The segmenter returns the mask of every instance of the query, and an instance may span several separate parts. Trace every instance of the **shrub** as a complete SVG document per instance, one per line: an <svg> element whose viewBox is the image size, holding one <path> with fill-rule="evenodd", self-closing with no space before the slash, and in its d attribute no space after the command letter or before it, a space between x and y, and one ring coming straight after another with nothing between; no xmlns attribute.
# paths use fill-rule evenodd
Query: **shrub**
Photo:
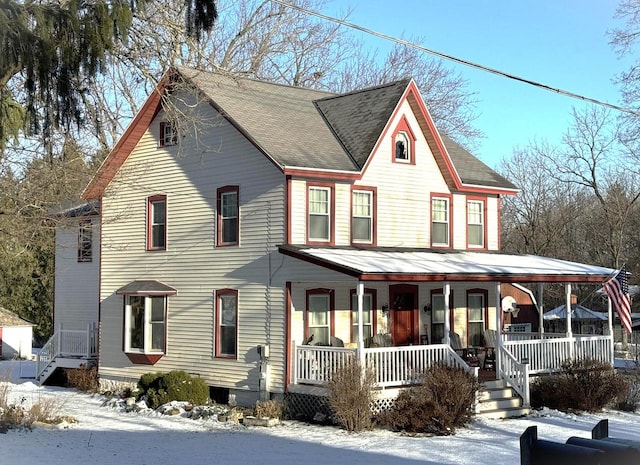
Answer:
<svg viewBox="0 0 640 465"><path fill-rule="evenodd" d="M370 429L373 427L371 405L373 398L372 390L375 382L374 371L368 368L363 370L359 361L353 358L345 365L336 370L333 374L327 386L329 391L329 402L334 422L349 432L358 432Z"/></svg>
<svg viewBox="0 0 640 465"><path fill-rule="evenodd" d="M450 367L443 365L435 365L427 370L421 377L417 385L405 390L400 393L391 409L380 414L377 419L378 423L395 431L439 435L447 435L454 434L456 429L469 423L473 416L473 407L475 402L478 385L477 380L463 369Z"/></svg>
<svg viewBox="0 0 640 465"><path fill-rule="evenodd" d="M208 401L208 395L209 389L205 382L201 378L193 377L184 371L172 371L168 373L149 373L142 375L138 383L139 393L139 398L145 397L148 407L155 409L162 405L172 401L182 401L189 402L195 405L205 405Z"/></svg>
<svg viewBox="0 0 640 465"><path fill-rule="evenodd" d="M259 401L256 403L255 414L258 418L274 418L283 419L283 404L281 401L273 400L268 400L266 401Z"/></svg>
<svg viewBox="0 0 640 465"><path fill-rule="evenodd" d="M618 395L615 402L615 407L619 410L633 412L637 410L640 405L640 374L638 374L637 370L633 370L633 372L627 373L622 375L624 382L624 388Z"/></svg>
<svg viewBox="0 0 640 465"><path fill-rule="evenodd" d="M97 368L93 367L88 368L83 365L79 368L71 369L67 369L66 372L67 386L80 390L90 392L95 392L98 390L99 384Z"/></svg>
<svg viewBox="0 0 640 465"><path fill-rule="evenodd" d="M620 395L624 394L626 386L624 379L609 364L590 359L576 361L568 361L563 364L561 372L539 377L531 386L531 405L535 408L546 407L563 411L578 411L597 412L609 404L613 404Z"/></svg>

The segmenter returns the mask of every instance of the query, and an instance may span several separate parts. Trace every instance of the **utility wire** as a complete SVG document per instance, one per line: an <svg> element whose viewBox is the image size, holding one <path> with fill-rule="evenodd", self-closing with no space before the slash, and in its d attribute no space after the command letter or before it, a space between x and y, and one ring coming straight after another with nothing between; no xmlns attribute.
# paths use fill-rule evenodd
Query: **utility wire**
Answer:
<svg viewBox="0 0 640 465"><path fill-rule="evenodd" d="M273 2L325 20L339 24L398 44L413 48L444 59L513 80L565 96L623 112L639 116L640 113L635 110L623 107L551 86L512 74L436 51L405 40L393 37L338 18L322 14L322 13L289 3L285 0L270 0Z"/></svg>

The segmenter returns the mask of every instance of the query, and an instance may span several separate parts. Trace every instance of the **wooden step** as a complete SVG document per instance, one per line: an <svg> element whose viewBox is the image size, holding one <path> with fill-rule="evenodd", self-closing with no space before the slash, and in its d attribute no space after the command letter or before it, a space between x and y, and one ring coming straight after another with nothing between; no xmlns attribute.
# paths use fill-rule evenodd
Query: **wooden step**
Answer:
<svg viewBox="0 0 640 465"><path fill-rule="evenodd" d="M510 408L505 408L483 411L479 415L483 418L498 419L509 418L513 418L525 416L530 413L530 409L526 407L514 407Z"/></svg>

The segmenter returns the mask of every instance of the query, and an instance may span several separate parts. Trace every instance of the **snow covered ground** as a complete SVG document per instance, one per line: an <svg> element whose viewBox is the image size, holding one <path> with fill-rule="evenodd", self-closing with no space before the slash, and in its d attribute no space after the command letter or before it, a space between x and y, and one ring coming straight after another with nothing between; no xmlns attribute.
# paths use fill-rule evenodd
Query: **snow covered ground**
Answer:
<svg viewBox="0 0 640 465"><path fill-rule="evenodd" d="M2 361L0 371L10 372L13 384L12 395L16 402L30 402L55 397L61 406L61 414L73 416L78 420L62 429L35 428L31 431L12 430L0 436L0 463L15 465L70 465L75 464L108 465L122 464L141 465L211 464L216 465L238 464L245 465L271 464L286 465L326 464L373 465L390 464L516 465L520 463L519 438L527 427L537 424L539 438L564 442L571 436L590 437L591 428L602 418L609 418L610 436L640 440L640 415L612 411L597 415L569 415L554 411L542 411L522 419L499 420L477 419L467 428L450 437L409 437L386 431L375 431L350 435L339 429L288 421L274 428L250 427L213 420L194 420L151 413L124 413L119 409L102 407L103 398L69 389L37 386L33 380L34 362L14 362Z"/></svg>

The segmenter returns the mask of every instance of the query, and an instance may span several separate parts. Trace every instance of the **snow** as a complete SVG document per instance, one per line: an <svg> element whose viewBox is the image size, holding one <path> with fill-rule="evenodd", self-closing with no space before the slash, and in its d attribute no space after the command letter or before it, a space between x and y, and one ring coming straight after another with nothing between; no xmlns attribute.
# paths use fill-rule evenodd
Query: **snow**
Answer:
<svg viewBox="0 0 640 465"><path fill-rule="evenodd" d="M194 420L178 416L168 416L149 411L126 413L120 408L103 406L105 398L70 389L38 386L32 378L35 368L32 361L1 361L0 370L11 375L13 401L26 403L54 398L60 403L60 414L73 416L78 421L53 428L37 427L32 430L12 430L0 435L0 463L16 465L46 464L51 465L85 464L98 465L129 464L141 465L208 464L224 465L229 464L257 465L263 464L296 465L319 463L327 464L378 465L392 463L402 465L416 464L429 465L442 464L473 465L520 464L519 438L528 426L537 425L539 438L564 442L571 436L590 437L591 430L600 419L608 418L610 435L637 440L640 436L640 415L614 411L597 414L572 415L549 410L539 411L525 418L502 420L477 419L468 427L449 437L412 437L380 430L356 434L349 434L337 428L286 421L275 427L248 427L230 422L219 422L214 418Z"/></svg>

